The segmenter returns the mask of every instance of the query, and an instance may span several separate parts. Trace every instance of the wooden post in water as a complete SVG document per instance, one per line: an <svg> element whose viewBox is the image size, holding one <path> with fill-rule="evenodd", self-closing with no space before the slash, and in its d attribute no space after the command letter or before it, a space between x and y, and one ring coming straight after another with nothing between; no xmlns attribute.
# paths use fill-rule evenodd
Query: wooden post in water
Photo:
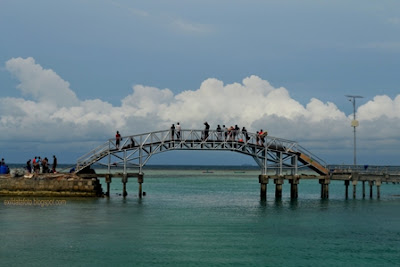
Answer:
<svg viewBox="0 0 400 267"><path fill-rule="evenodd" d="M128 183L128 177L126 173L124 173L122 177L123 189L123 197L126 197L127 196L126 185L127 181Z"/></svg>
<svg viewBox="0 0 400 267"><path fill-rule="evenodd" d="M110 195L110 188L111 178L111 174L106 174L105 176L105 180L107 185L107 189L106 196L109 197Z"/></svg>
<svg viewBox="0 0 400 267"><path fill-rule="evenodd" d="M275 193L275 198L278 199L282 198L282 186L284 182L284 179L282 178L276 178L278 179L274 179L274 182L276 186Z"/></svg>
<svg viewBox="0 0 400 267"><path fill-rule="evenodd" d="M269 179L268 175L261 174L260 176L259 174L260 191L260 196L261 200L266 200L267 192L267 185L269 181Z"/></svg>
<svg viewBox="0 0 400 267"><path fill-rule="evenodd" d="M142 198L143 195L142 190L142 185L144 178L143 180L144 174L142 173L141 172L138 176L139 189L139 193L138 194L139 198Z"/></svg>
<svg viewBox="0 0 400 267"><path fill-rule="evenodd" d="M370 190L370 198L374 197L373 196L373 186L374 182L372 181L367 181L369 182Z"/></svg>

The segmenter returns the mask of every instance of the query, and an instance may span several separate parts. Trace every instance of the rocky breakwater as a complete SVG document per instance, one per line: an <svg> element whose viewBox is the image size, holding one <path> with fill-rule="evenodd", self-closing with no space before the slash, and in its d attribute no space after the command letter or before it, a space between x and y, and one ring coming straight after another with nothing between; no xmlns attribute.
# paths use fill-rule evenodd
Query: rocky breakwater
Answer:
<svg viewBox="0 0 400 267"><path fill-rule="evenodd" d="M22 174L17 171L11 171L10 174L4 175L0 175L0 195L15 196L42 196L51 197L55 196L74 197L99 197L103 195L101 184L97 177L95 175L91 178L82 178L75 174L71 173L26 174Z"/></svg>

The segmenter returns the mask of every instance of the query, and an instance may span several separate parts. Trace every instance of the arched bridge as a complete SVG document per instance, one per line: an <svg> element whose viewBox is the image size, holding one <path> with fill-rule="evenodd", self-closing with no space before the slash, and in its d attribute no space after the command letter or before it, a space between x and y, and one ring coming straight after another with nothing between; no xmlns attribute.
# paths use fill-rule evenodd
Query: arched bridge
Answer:
<svg viewBox="0 0 400 267"><path fill-rule="evenodd" d="M318 175L325 176L329 174L326 163L298 144L297 142L269 136L261 138L255 133L251 133L233 132L229 135L224 132L211 130L207 133L203 130L181 130L179 138L176 133L173 133L169 130L164 130L122 137L121 143L117 146L115 139L110 139L103 144L84 155L77 160L75 171L77 173L97 162L108 166L109 173L113 165L123 166L125 174L128 170L135 169L141 175L142 169L152 156L156 154L173 150L196 150L219 151L229 151L244 154L252 157L261 169L261 174L266 175L268 171L273 171L277 175L283 175L283 171L290 170L292 175L297 175L301 169L307 169L312 170Z"/></svg>

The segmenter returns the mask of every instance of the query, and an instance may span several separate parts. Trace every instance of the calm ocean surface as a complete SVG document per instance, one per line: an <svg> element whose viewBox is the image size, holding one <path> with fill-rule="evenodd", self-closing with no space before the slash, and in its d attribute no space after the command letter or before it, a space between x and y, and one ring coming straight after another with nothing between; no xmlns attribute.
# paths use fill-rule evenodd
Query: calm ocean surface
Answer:
<svg viewBox="0 0 400 267"><path fill-rule="evenodd" d="M343 182L331 182L329 200L320 200L320 186L318 181L301 180L299 186L299 198L295 201L290 200L289 184L284 184L282 201L275 201L273 183L268 185L267 200L262 203L259 196L258 170L243 171L218 169L211 173L202 173L207 169L183 168L176 170L150 169L145 171L143 190L147 194L141 199L137 198L138 186L135 178L130 179L127 185L128 197L122 198L122 184L119 178L113 179L110 198L87 199L79 198L42 198L0 197L0 266L7 266L174 266L400 266L400 184L382 184L381 189L381 198L376 200L376 190L374 186L374 198L370 199L367 186L367 198L362 199L360 186L358 186L356 199L345 199ZM22 201L31 201L32 205L10 205L12 199ZM104 192L107 187L102 179Z"/></svg>

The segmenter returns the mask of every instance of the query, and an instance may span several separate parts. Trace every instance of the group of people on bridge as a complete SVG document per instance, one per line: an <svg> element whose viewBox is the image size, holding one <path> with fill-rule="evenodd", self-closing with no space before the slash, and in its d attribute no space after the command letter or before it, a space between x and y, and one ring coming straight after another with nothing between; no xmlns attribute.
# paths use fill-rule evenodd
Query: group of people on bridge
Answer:
<svg viewBox="0 0 400 267"><path fill-rule="evenodd" d="M228 127L224 125L221 127L219 123L216 129L217 135L217 141L237 141L247 143L251 139L247 131L246 127L242 127L242 129L237 125ZM181 132L181 126L179 121L175 124L172 124L170 128L170 136L172 141L177 140L181 140L182 137ZM256 132L256 144L262 146L263 146L265 142L265 138L267 135L267 131L263 131L262 129ZM205 129L202 131L202 135L201 140L205 141L209 139L210 126L208 122L204 122ZM122 137L119 131L116 131L115 140L116 149L120 149L121 141L122 141ZM127 146L133 147L135 143L131 137L131 143Z"/></svg>
<svg viewBox="0 0 400 267"><path fill-rule="evenodd" d="M227 127L223 124L222 127L218 124L216 129L217 135L217 141L233 141L246 142L246 143L251 139L247 131L246 127L240 128L238 125ZM171 140L174 140L176 134L176 139L179 140L181 139L181 126L179 121L176 126L172 124L170 131ZM263 146L265 142L265 137L267 136L267 132L262 130L256 132L256 144ZM208 140L209 136L210 126L207 121L203 123L205 127L202 133L202 140ZM242 136L239 138L241 132Z"/></svg>

